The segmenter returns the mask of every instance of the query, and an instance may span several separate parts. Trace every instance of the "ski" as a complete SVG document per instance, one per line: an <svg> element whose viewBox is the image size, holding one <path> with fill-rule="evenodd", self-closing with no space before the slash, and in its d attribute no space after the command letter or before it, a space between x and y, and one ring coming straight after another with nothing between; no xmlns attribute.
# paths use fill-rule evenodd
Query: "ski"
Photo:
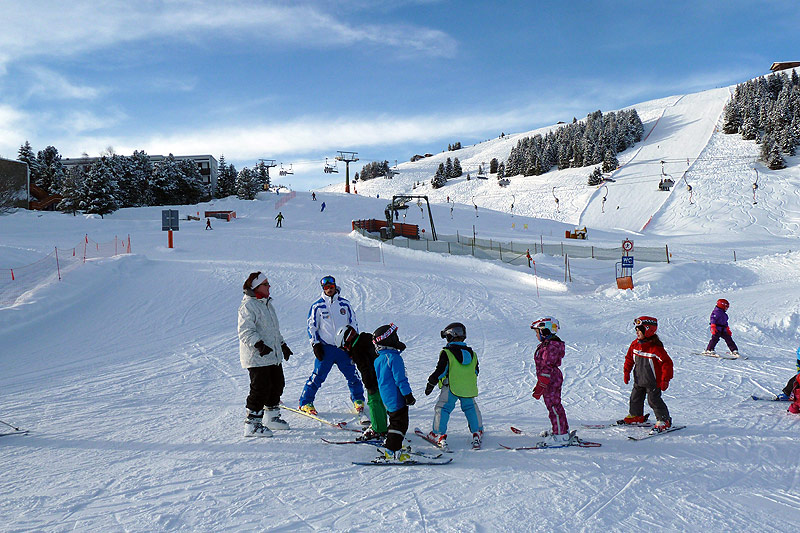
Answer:
<svg viewBox="0 0 800 533"><path fill-rule="evenodd" d="M650 413L644 414L645 421L640 423L634 423L630 424L623 421L625 420L617 420L616 422L601 424L582 424L582 427L588 429L600 429L614 427L643 427L647 428L655 426L653 423L648 421Z"/></svg>
<svg viewBox="0 0 800 533"><path fill-rule="evenodd" d="M352 464L362 466L424 466L445 465L451 463L453 459L449 458L441 461L425 460L414 460L414 459L403 461L388 460L384 458L377 458L370 461L361 462L357 461L352 462Z"/></svg>
<svg viewBox="0 0 800 533"><path fill-rule="evenodd" d="M665 430L659 432L653 431L648 432L646 435L639 437L632 436L628 436L628 439L638 441L665 434L680 430L688 427L684 425L682 426L673 426Z"/></svg>
<svg viewBox="0 0 800 533"><path fill-rule="evenodd" d="M350 412L354 414L357 419L362 426L371 426L371 421L369 417L366 413L365 407L361 412L357 411L352 404L350 407Z"/></svg>
<svg viewBox="0 0 800 533"><path fill-rule="evenodd" d="M19 435L26 435L30 433L30 430L19 430L17 431L16 431L0 433L0 437L4 436Z"/></svg>
<svg viewBox="0 0 800 533"><path fill-rule="evenodd" d="M752 399L758 401L792 401L784 394L779 395L764 396L752 395L751 397Z"/></svg>
<svg viewBox="0 0 800 533"><path fill-rule="evenodd" d="M716 353L694 352L690 352L693 354L722 359L733 360L742 358L743 359L747 359L747 357L743 357L740 355L734 355L730 352L724 353Z"/></svg>
<svg viewBox="0 0 800 533"><path fill-rule="evenodd" d="M561 444L551 444L543 441L532 446L522 446L514 447L500 444L501 447L510 450L527 450L551 448L565 448L570 446L581 447L601 447L600 443L582 440L576 434L576 430L570 431L571 439L569 443ZM512 426L511 431L517 434L525 435L525 431Z"/></svg>
<svg viewBox="0 0 800 533"><path fill-rule="evenodd" d="M313 415L297 409L289 407L283 404L280 404L280 407L287 410L306 417L310 418L327 425L343 430L356 432L361 433L361 430L347 427L347 421L336 422L330 421L316 415Z"/></svg>
<svg viewBox="0 0 800 533"><path fill-rule="evenodd" d="M440 447L436 442L428 438L428 435L421 430L419 427L414 429L414 433L421 438L430 444L447 453L452 453L452 451L448 449Z"/></svg>
<svg viewBox="0 0 800 533"><path fill-rule="evenodd" d="M327 444L337 445L354 444L370 444L376 446L382 446L384 443L383 439L359 440L353 440L337 441L321 438L321 440Z"/></svg>

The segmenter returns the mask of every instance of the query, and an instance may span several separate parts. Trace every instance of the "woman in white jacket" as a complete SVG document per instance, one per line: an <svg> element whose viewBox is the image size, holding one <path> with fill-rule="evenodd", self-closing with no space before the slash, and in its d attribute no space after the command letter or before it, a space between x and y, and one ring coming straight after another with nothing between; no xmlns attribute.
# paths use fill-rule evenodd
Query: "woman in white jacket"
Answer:
<svg viewBox="0 0 800 533"><path fill-rule="evenodd" d="M289 429L288 424L280 416L279 403L285 384L281 358L287 361L292 353L280 333L278 319L270 298L269 291L270 286L265 275L260 272L253 272L248 277L243 286L244 295L238 311L238 329L240 360L242 367L248 370L250 377L250 390L246 402L245 437L272 437L272 430ZM262 424L265 406L267 411L266 424Z"/></svg>

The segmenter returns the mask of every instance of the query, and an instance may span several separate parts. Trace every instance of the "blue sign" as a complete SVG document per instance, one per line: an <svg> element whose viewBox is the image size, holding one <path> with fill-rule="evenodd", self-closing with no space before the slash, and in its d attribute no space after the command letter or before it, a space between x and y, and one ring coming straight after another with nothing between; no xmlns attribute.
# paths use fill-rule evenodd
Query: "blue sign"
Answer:
<svg viewBox="0 0 800 533"><path fill-rule="evenodd" d="M622 259L622 268L633 268L634 266L634 257L632 256L623 256Z"/></svg>

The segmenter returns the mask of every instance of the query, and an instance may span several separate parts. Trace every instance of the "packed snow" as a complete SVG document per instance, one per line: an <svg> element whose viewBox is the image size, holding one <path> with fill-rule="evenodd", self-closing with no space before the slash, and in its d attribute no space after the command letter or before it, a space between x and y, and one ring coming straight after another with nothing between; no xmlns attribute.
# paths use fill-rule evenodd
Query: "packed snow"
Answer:
<svg viewBox="0 0 800 533"><path fill-rule="evenodd" d="M264 192L254 201L227 199L196 206L178 206L183 220L172 250L161 227L161 208L123 209L103 218L23 211L0 217L0 269L20 266L87 236L100 243L130 234L133 253L92 261L38 284L16 302L0 307L0 384L3 421L30 430L30 434L0 437L0 523L6 531L48 530L493 531L783 530L798 517L800 482L796 439L800 418L786 413L786 403L752 401L751 394L778 393L793 373L800 324L799 167L791 157L788 169L772 172L757 163L754 144L718 132L719 113L729 92L727 88L636 105L649 137L626 152L603 213L598 208L599 190L585 185L590 169L571 169L530 178L512 177L508 189L491 180L455 180L441 189L411 188L415 180L427 182L448 153L401 166L396 179L357 183L358 195L330 191L302 192L276 209L277 194ZM284 411L292 429L267 440L242 438L248 378L239 363L236 315L245 278L256 269L267 273L284 337L295 353L285 365L284 403L294 407L315 360L306 335L307 308L320 296L319 278L335 275L366 332L393 321L399 328L408 375L418 403L410 409L411 426L430 431L435 397L422 394L443 342L438 333L449 321L462 321L480 361L479 402L486 430L483 449L473 452L465 419L457 408L451 417L448 440L455 460L447 466L375 468L351 465L376 455L369 445L325 445L320 438L341 439L354 435ZM671 262L636 262L633 291L616 289L613 260L570 259L571 281L565 281L563 256L535 255L536 268L382 245L384 263L356 263L356 245L377 246L377 242L351 231L352 219L381 218L392 193L413 191L431 196L436 230L504 241L560 243L565 230L588 225L588 246L615 247L628 237L638 246L669 246ZM585 429L582 424L610 422L627 414L630 385L623 385L622 359L634 335L632 320L643 314L659 318L658 332L675 363L675 376L664 396L675 424L688 428L637 443L626 438L646 430L631 428ZM559 318L565 343L563 400L571 428L602 447L508 452L498 445L529 445L550 424L543 403L530 397L534 385L532 320L546 314ZM693 355L708 343L708 318L718 297L729 299L732 335L747 359L725 360ZM354 422L345 379L334 369L314 402L323 417ZM520 136L511 135L458 151L463 166L506 156ZM670 192L657 191L661 159L691 159L665 171L694 185L691 204L683 181ZM185 221L206 209L237 211L234 221ZM430 231L426 210L412 204L402 220ZM436 450L410 433L410 445L422 451ZM760 174L757 204L753 204L754 166ZM285 216L282 229L274 226L278 210ZM529 435L513 435L510 425L524 428ZM561 198L557 211L551 187Z"/></svg>

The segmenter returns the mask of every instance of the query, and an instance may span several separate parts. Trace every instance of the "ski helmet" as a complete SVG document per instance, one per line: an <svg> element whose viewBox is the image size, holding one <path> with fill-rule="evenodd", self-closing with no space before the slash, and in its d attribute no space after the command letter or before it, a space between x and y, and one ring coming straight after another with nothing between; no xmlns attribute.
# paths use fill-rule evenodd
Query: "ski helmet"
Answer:
<svg viewBox="0 0 800 533"><path fill-rule="evenodd" d="M325 276L320 280L320 284L323 288L326 286L330 285L337 286L335 278L332 276Z"/></svg>
<svg viewBox="0 0 800 533"><path fill-rule="evenodd" d="M348 352L358 336L358 332L350 325L346 325L338 330L335 339L336 346Z"/></svg>
<svg viewBox="0 0 800 533"><path fill-rule="evenodd" d="M647 316L641 316L633 320L636 329L641 329L645 337L649 337L655 334L657 330L657 319L653 317Z"/></svg>
<svg viewBox="0 0 800 533"><path fill-rule="evenodd" d="M722 309L723 311L727 311L730 306L728 300L724 299L720 299L716 301L716 306Z"/></svg>
<svg viewBox="0 0 800 533"><path fill-rule="evenodd" d="M466 328L461 322L455 322L448 325L440 332L440 336L449 342L466 340Z"/></svg>
<svg viewBox="0 0 800 533"><path fill-rule="evenodd" d="M373 333L373 342L377 348L378 347L394 348L402 351L406 348L405 344L399 341L399 338L397 334L397 326L391 322L391 324L379 326Z"/></svg>
<svg viewBox="0 0 800 533"><path fill-rule="evenodd" d="M555 335L560 327L559 322L556 318L550 317L543 317L532 322L531 329L535 329L540 331L543 335L547 336L551 335Z"/></svg>

